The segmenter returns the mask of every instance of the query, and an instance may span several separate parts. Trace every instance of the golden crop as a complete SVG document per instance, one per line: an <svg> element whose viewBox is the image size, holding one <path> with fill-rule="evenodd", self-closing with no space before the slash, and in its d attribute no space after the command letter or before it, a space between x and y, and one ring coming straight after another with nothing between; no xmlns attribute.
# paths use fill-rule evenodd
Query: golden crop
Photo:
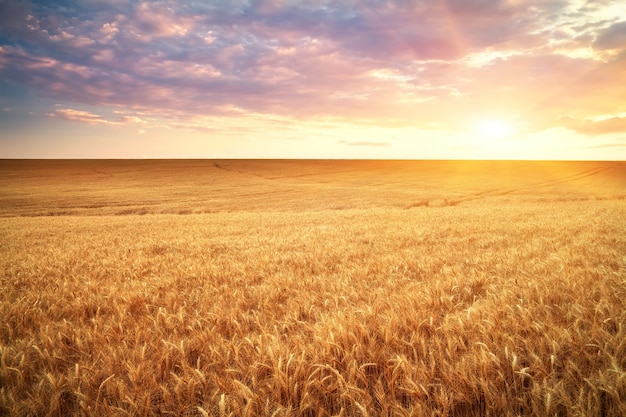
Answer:
<svg viewBox="0 0 626 417"><path fill-rule="evenodd" d="M0 161L0 415L19 416L115 415L280 416L621 416L626 414L626 163L330 161Z"/></svg>

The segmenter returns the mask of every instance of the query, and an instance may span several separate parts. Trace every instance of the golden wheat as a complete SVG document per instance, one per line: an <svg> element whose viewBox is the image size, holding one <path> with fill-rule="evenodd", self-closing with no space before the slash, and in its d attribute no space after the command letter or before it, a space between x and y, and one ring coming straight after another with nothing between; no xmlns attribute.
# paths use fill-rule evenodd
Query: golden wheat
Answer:
<svg viewBox="0 0 626 417"><path fill-rule="evenodd" d="M602 188L600 200L586 187L578 194L528 193L523 184L514 184L520 191L477 198L457 194L458 205L377 204L374 194L355 192L336 202L332 193L306 210L300 200L292 211L269 200L261 211L256 200L235 210L211 213L177 214L181 203L171 200L172 214L111 215L108 203L85 217L74 201L70 215L25 217L51 209L32 205L40 195L0 219L0 415L42 415L353 416L402 415L429 416L527 415L616 416L626 415L626 203L617 189ZM270 185L287 172L267 162L263 191L284 192L285 181ZM355 180L338 162L333 172L324 167L325 176L339 175L326 187L348 189L341 184ZM406 194L406 176L391 177L396 181L387 193ZM311 184L324 178L314 167L303 165ZM437 201L451 200L455 187L442 188ZM242 194L240 178L220 185ZM362 198L352 209L327 208ZM131 192L101 188L100 193L112 192L130 199ZM141 207L154 190L135 196Z"/></svg>

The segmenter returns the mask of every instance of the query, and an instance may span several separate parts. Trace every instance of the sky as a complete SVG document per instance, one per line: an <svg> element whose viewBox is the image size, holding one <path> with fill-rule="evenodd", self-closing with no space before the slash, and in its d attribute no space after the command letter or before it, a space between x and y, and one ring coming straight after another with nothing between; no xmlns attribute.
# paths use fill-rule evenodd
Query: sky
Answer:
<svg viewBox="0 0 626 417"><path fill-rule="evenodd" d="M39 0L0 0L0 158L311 158L424 159L543 159L626 160L626 3L622 0L362 0L235 0L231 1Z"/></svg>

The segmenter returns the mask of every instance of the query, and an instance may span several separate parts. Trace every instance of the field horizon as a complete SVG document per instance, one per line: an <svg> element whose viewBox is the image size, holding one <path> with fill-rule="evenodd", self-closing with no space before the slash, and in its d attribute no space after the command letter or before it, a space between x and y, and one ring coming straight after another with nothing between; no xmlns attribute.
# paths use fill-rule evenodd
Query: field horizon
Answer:
<svg viewBox="0 0 626 417"><path fill-rule="evenodd" d="M352 416L626 416L626 161L298 160L153 160L0 160L0 415L15 416Z"/></svg>

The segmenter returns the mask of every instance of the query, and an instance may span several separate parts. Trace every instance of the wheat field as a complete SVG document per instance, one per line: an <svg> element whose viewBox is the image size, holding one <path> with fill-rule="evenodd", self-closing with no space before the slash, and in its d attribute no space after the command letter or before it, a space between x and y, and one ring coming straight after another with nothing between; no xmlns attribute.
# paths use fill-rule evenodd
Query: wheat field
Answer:
<svg viewBox="0 0 626 417"><path fill-rule="evenodd" d="M626 162L412 161L257 161L251 160L105 161L0 161L0 416L626 416Z"/></svg>

